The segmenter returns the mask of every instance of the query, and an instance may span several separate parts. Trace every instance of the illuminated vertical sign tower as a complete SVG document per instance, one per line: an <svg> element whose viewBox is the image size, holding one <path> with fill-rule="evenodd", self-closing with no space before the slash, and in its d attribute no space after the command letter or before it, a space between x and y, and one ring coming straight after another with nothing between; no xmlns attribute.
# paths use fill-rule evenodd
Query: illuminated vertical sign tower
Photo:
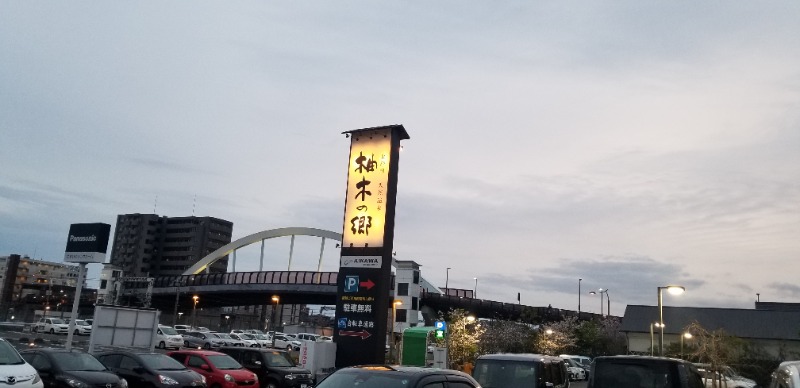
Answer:
<svg viewBox="0 0 800 388"><path fill-rule="evenodd" d="M337 286L336 318L334 335L337 346L336 367L342 367L361 364L383 363L385 359L385 348L387 333L387 318L390 305L392 255L400 141L410 138L402 124L380 127L368 128L344 132L352 138L348 163L347 190L344 216L341 255Z"/></svg>

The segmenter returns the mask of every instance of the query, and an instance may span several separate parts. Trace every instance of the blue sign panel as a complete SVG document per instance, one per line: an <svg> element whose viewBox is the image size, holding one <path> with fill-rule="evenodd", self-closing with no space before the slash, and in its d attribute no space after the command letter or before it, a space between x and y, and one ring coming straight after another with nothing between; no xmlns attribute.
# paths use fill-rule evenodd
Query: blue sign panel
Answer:
<svg viewBox="0 0 800 388"><path fill-rule="evenodd" d="M436 321L435 324L435 329L437 330L446 331L446 326L447 326L445 321Z"/></svg>
<svg viewBox="0 0 800 388"><path fill-rule="evenodd" d="M359 291L359 276L352 275L350 276L345 276L344 292L350 293L354 293Z"/></svg>
<svg viewBox="0 0 800 388"><path fill-rule="evenodd" d="M346 318L339 318L338 321L338 325L337 325L339 329L343 329L347 328L347 323L348 319Z"/></svg>

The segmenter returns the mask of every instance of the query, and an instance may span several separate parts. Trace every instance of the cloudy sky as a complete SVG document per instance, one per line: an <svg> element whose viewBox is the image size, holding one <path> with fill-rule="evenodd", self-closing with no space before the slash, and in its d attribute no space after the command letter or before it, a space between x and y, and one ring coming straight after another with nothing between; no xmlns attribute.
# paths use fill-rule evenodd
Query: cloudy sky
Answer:
<svg viewBox="0 0 800 388"><path fill-rule="evenodd" d="M578 279L582 278L582 310L599 312L600 300L588 290L608 287L613 315L622 315L626 304L656 304L656 287L672 283L687 286L685 295L664 297L667 305L751 308L758 292L762 301L798 302L800 298L800 70L800 5L797 1L747 2L570 2L374 1L239 2L49 2L3 1L0 12L0 255L17 253L60 262L71 222L115 222L117 214L210 215L234 222L234 239L267 229L299 226L341 231L349 140L343 130L402 123L410 134L401 155L395 247L398 259L417 260L428 280L443 286L448 266L450 287L477 289L479 297L512 303L521 292L523 304L577 309ZM320 240L299 237L292 269L315 269ZM269 242L270 269L285 269L290 243L286 239ZM240 253L239 269L256 269L257 246ZM327 251L323 268L335 271L339 252Z"/></svg>

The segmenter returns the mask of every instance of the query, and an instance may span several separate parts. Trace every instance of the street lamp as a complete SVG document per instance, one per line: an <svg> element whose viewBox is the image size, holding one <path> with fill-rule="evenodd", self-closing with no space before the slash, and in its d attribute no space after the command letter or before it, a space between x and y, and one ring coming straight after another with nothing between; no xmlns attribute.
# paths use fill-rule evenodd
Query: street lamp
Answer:
<svg viewBox="0 0 800 388"><path fill-rule="evenodd" d="M193 299L194 302L193 307L192 327L194 330L196 327L196 307L199 301L199 296L194 294Z"/></svg>
<svg viewBox="0 0 800 388"><path fill-rule="evenodd" d="M654 326L657 327L661 327L660 323L656 322L650 324L650 337L651 341L650 345L650 355L653 356L655 344L654 339Z"/></svg>
<svg viewBox="0 0 800 388"><path fill-rule="evenodd" d="M396 316L396 310L398 305L402 305L402 300L394 300L392 303L392 322L390 326L390 358L393 362L400 363L393 359L396 352L396 344L394 330L395 332Z"/></svg>
<svg viewBox="0 0 800 388"><path fill-rule="evenodd" d="M452 268L448 267L446 269L446 278L445 291L445 295L447 295L449 294L448 290L449 280L449 270Z"/></svg>
<svg viewBox="0 0 800 388"><path fill-rule="evenodd" d="M657 287L658 295L658 299L659 321L660 325L659 348L659 355L662 356L664 355L663 350L663 336L664 332L663 309L663 299L662 290L666 289L669 293L675 295L679 295L685 292L685 287L676 285L669 285L667 286Z"/></svg>
<svg viewBox="0 0 800 388"><path fill-rule="evenodd" d="M600 303L601 309L600 316L602 317L604 314L603 310L604 306L603 299L603 294L607 294L605 295L608 296L608 289L606 289L600 288L597 292L593 291L590 291L589 294L593 295L600 294ZM610 309L610 300L609 302L609 311Z"/></svg>
<svg viewBox="0 0 800 388"><path fill-rule="evenodd" d="M680 350L681 348L680 355L681 355L680 358L683 359L684 338L687 339L687 340L692 338L692 334L688 332L686 332L681 335L681 340L680 344L681 344Z"/></svg>
<svg viewBox="0 0 800 388"><path fill-rule="evenodd" d="M582 278L579 278L578 287L578 319L580 319L581 307L581 284Z"/></svg>
<svg viewBox="0 0 800 388"><path fill-rule="evenodd" d="M270 327L272 332L272 342L271 347L273 348L275 347L276 333L276 328L274 324L276 317L275 317L277 306L278 304L280 299L278 295L273 295L271 298L272 302L274 303L272 311L270 323Z"/></svg>
<svg viewBox="0 0 800 388"><path fill-rule="evenodd" d="M473 279L475 280L475 284L473 294L473 298L476 299L477 299L477 288L478 278L476 277Z"/></svg>

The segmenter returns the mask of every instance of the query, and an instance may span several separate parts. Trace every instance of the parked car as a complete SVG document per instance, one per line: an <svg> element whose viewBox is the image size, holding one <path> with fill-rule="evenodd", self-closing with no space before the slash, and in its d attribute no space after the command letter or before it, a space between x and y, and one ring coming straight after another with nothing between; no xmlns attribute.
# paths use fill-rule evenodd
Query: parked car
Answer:
<svg viewBox="0 0 800 388"><path fill-rule="evenodd" d="M320 382L315 388L350 388L354 387L371 388L392 388L399 387L406 388L441 387L478 388L482 386L468 374L455 370L400 366L357 366L339 369ZM490 388L514 388L511 386L486 386Z"/></svg>
<svg viewBox="0 0 800 388"><path fill-rule="evenodd" d="M172 348L178 349L184 345L184 340L182 336L173 328L169 326L164 326L160 325L157 329L156 336L156 347L163 349Z"/></svg>
<svg viewBox="0 0 800 388"><path fill-rule="evenodd" d="M75 322L75 328L73 333L76 335L91 335L92 325L88 324L85 320L77 319ZM70 321L68 318L65 322L69 325Z"/></svg>
<svg viewBox="0 0 800 388"><path fill-rule="evenodd" d="M211 335L211 333L206 333L190 331L183 334L182 337L184 342L184 346L188 347L203 348L205 349L218 348L224 345L224 341L220 338Z"/></svg>
<svg viewBox="0 0 800 388"><path fill-rule="evenodd" d="M800 388L800 361L783 361L775 370L771 375L771 380L767 388Z"/></svg>
<svg viewBox="0 0 800 388"><path fill-rule="evenodd" d="M88 353L75 349L70 350L54 348L25 349L19 354L36 369L46 387L61 388L76 388L93 387L116 388L127 388L128 384L126 380L113 373L94 357Z"/></svg>
<svg viewBox="0 0 800 388"><path fill-rule="evenodd" d="M563 354L558 356L564 359L570 359L575 361L582 367L583 367L586 372L586 378L588 381L589 374L591 370L591 366L592 360L589 356L573 355Z"/></svg>
<svg viewBox="0 0 800 388"><path fill-rule="evenodd" d="M232 336L232 335L227 333L209 332L208 334L213 337L218 338L223 341L223 346L246 346L246 342L242 341L237 337Z"/></svg>
<svg viewBox="0 0 800 388"><path fill-rule="evenodd" d="M716 380L716 387L739 388L752 388L757 385L755 381L744 377L740 375L732 368L728 366L718 366L716 371L712 371L710 364L696 363L694 365L697 367L703 378L705 387L713 388Z"/></svg>
<svg viewBox="0 0 800 388"><path fill-rule="evenodd" d="M576 361L572 359L566 358L564 361L567 367L568 374L571 381L585 380L589 379L585 369Z"/></svg>
<svg viewBox="0 0 800 388"><path fill-rule="evenodd" d="M701 375L696 366L689 362L682 360L662 357L640 356L603 356L594 359L587 388L610 388L646 386L680 388L695 388L704 386Z"/></svg>
<svg viewBox="0 0 800 388"><path fill-rule="evenodd" d="M180 334L186 333L188 331L194 331L191 326L187 325L176 325L172 327Z"/></svg>
<svg viewBox="0 0 800 388"><path fill-rule="evenodd" d="M483 387L499 387L564 388L569 388L569 378L567 368L564 360L558 357L549 356L538 354L489 354L480 356L476 359L472 375Z"/></svg>
<svg viewBox="0 0 800 388"><path fill-rule="evenodd" d="M261 347L261 344L255 336L254 334L241 333L239 334L230 334L230 336L243 342L245 346L250 347Z"/></svg>
<svg viewBox="0 0 800 388"><path fill-rule="evenodd" d="M156 353L121 351L113 351L99 354L95 357L109 369L129 382L132 387L155 387L170 388L175 386L184 387L207 387L206 380L202 375L188 368L173 358L161 353Z"/></svg>
<svg viewBox="0 0 800 388"><path fill-rule="evenodd" d="M299 333L295 335L297 339L303 341L301 340L306 340L315 342L318 341L319 335L310 333Z"/></svg>
<svg viewBox="0 0 800 388"><path fill-rule="evenodd" d="M252 372L246 369L234 359L226 354L214 351L188 350L181 350L168 353L169 356L175 359L182 364L204 376L207 384L211 387L229 388L246 387L258 387L259 383L258 376Z"/></svg>
<svg viewBox="0 0 800 388"><path fill-rule="evenodd" d="M69 326L63 319L57 318L41 318L39 322L37 322L33 328L33 331L39 333L62 334L67 334L69 331Z"/></svg>
<svg viewBox="0 0 800 388"><path fill-rule="evenodd" d="M44 386L41 378L37 372L17 351L11 344L4 339L0 338L0 375L2 378L0 385L4 385L4 383L11 384L16 388L43 388Z"/></svg>
<svg viewBox="0 0 800 388"><path fill-rule="evenodd" d="M321 342L332 342L333 340L334 339L330 336L320 336L318 340Z"/></svg>
<svg viewBox="0 0 800 388"><path fill-rule="evenodd" d="M271 347L271 338L266 335L262 334L253 334L254 337L261 347Z"/></svg>
<svg viewBox="0 0 800 388"><path fill-rule="evenodd" d="M291 350L300 351L301 342L293 338L286 334L280 333L275 333L273 342L275 348L288 349L290 352Z"/></svg>
<svg viewBox="0 0 800 388"><path fill-rule="evenodd" d="M257 374L263 388L306 388L313 387L314 380L310 370L301 368L296 365L290 355L284 350L271 349L229 348L221 348L220 351L229 355L235 359L247 369Z"/></svg>

